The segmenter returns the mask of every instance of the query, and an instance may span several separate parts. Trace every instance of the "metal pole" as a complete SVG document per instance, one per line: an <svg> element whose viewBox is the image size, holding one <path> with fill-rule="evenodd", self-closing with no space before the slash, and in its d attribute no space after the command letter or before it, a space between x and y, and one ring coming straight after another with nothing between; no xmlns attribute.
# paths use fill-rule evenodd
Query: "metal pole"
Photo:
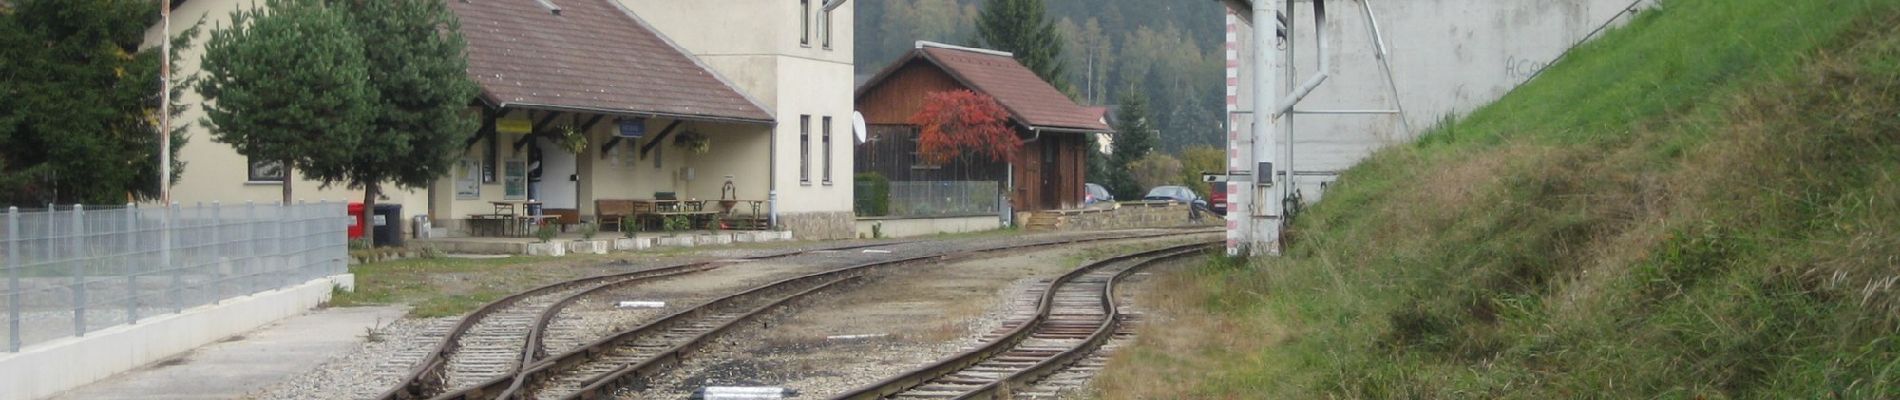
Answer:
<svg viewBox="0 0 1900 400"><path fill-rule="evenodd" d="M213 201L211 206L212 222L210 231L211 237L210 242L212 247L210 253L211 257L212 279L214 297L210 304L218 304L225 298L224 281L225 277L223 270L224 266L223 245L221 232L223 228L221 213L221 205L219 201Z"/></svg>
<svg viewBox="0 0 1900 400"><path fill-rule="evenodd" d="M275 278L273 283L278 287L284 286L288 281L288 275L293 268L289 250L289 239L286 233L286 227L290 220L289 215L292 209L287 201L280 204L275 230L276 234L276 254L282 265L272 274ZM364 229L371 229L366 222Z"/></svg>
<svg viewBox="0 0 1900 400"><path fill-rule="evenodd" d="M1284 67L1274 44L1279 26L1277 10L1285 7L1285 0L1255 0L1252 9L1254 26L1252 55L1254 67L1252 84L1254 116L1250 134L1252 141L1251 152L1256 165L1248 166L1254 178L1248 183L1250 206L1246 211L1250 216L1240 220L1238 229L1243 229L1250 252L1257 254L1278 254L1278 221L1280 205L1274 189L1274 169L1271 165L1277 160L1277 123L1270 108L1278 103L1279 76Z"/></svg>
<svg viewBox="0 0 1900 400"><path fill-rule="evenodd" d="M259 254L256 235L258 223L255 202L246 200L246 213L244 239L246 272L249 277L247 280L254 286L256 281L255 276L259 262ZM246 293L256 292L254 287L245 289Z"/></svg>
<svg viewBox="0 0 1900 400"><path fill-rule="evenodd" d="M161 232L161 257L165 266L172 276L169 292L173 308L175 313L181 313L183 308L182 289L182 272L173 256L172 248L176 244L172 243L172 235L180 209L179 203L171 202L167 208L164 220L164 226Z"/></svg>
<svg viewBox="0 0 1900 400"><path fill-rule="evenodd" d="M8 207L7 216L7 255L6 259L8 274L8 324L9 340L8 347L10 352L19 352L21 345L21 306L20 271L23 267L21 261L22 255L19 248L20 237L19 226L19 207Z"/></svg>
<svg viewBox="0 0 1900 400"><path fill-rule="evenodd" d="M1390 63L1390 53L1373 9L1369 0L1361 0L1364 12L1368 22L1368 28L1372 35L1381 69L1386 79L1387 87L1405 134L1408 137L1414 133L1408 119L1405 114L1403 104Z"/></svg>
<svg viewBox="0 0 1900 400"><path fill-rule="evenodd" d="M171 120L169 103L172 84L171 79L171 2L167 1L160 5L162 32L160 62L160 74L161 86L159 115L160 119L159 136L160 173L158 179L159 196L161 204L171 204L169 187L171 174Z"/></svg>
<svg viewBox="0 0 1900 400"><path fill-rule="evenodd" d="M84 238L85 230L83 216L83 205L75 203L71 218L72 226L69 231L72 236L70 255L71 259L73 290L75 336L83 337L86 332L86 308L87 298L85 276L86 258L84 254Z"/></svg>
<svg viewBox="0 0 1900 400"><path fill-rule="evenodd" d="M138 311L139 291L137 278L139 274L138 267L141 263L136 262L138 250L137 208L135 203L127 203L124 210L125 244L124 256L121 260L123 273L125 273L127 286L126 290L127 298L126 302L127 324L136 324L139 318Z"/></svg>

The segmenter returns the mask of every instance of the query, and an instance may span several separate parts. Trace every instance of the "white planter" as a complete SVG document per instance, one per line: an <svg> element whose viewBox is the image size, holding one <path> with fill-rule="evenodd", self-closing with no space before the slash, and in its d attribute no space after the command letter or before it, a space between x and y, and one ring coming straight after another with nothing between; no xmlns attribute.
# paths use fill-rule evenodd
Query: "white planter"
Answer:
<svg viewBox="0 0 1900 400"><path fill-rule="evenodd" d="M606 254L609 250L610 246L610 242L603 240L576 240L568 243L568 249L571 253L578 254Z"/></svg>
<svg viewBox="0 0 1900 400"><path fill-rule="evenodd" d="M794 240L793 232L789 231L777 231L769 233L773 235L771 240L778 241L789 241Z"/></svg>
<svg viewBox="0 0 1900 400"><path fill-rule="evenodd" d="M535 256L551 256L556 257L565 256L567 248L564 244L560 243L551 242L549 243L531 243L527 245L527 249L528 255Z"/></svg>
<svg viewBox="0 0 1900 400"><path fill-rule="evenodd" d="M720 245L731 244L731 236L726 234L710 234L708 235L699 235L695 237L695 244L699 246Z"/></svg>
<svg viewBox="0 0 1900 400"><path fill-rule="evenodd" d="M686 237L667 237L658 239L658 246L677 247L691 247L695 245L695 241L693 237L688 236Z"/></svg>
<svg viewBox="0 0 1900 400"><path fill-rule="evenodd" d="M623 238L614 240L614 251L636 251L645 250L653 247L654 238Z"/></svg>

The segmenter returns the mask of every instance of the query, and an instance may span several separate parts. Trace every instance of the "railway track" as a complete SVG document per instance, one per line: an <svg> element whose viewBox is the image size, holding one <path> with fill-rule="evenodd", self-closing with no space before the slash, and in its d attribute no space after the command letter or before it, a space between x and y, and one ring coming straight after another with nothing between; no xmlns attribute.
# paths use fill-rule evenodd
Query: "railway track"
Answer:
<svg viewBox="0 0 1900 400"><path fill-rule="evenodd" d="M423 357L399 384L375 397L384 400L424 399L499 378L512 376L538 353L523 351L529 348L527 335L544 331L547 323L544 312L556 306L571 303L575 298L608 287L618 287L711 270L738 262L782 258L818 252L838 251L903 244L908 242L880 243L795 251L738 259L705 261L681 264L624 273L582 278L551 284L497 299L470 313L449 330L435 348Z"/></svg>
<svg viewBox="0 0 1900 400"><path fill-rule="evenodd" d="M808 294L849 283L880 267L969 256L990 252L1111 240L1122 240L1195 234L1203 232L1172 232L1163 234L1121 235L1072 239L915 256L870 262L785 279L738 293L717 298L608 336L558 355L545 355L545 330L565 306L589 294L607 291L608 287L632 284L621 282L609 283L569 294L544 308L537 322L514 337L518 340L526 336L518 358L525 367L508 374L484 376L484 381L468 386L461 386L432 398L440 400L471 399L560 399L601 397L623 388L643 388L648 378L677 365L721 334L771 310Z"/></svg>
<svg viewBox="0 0 1900 400"><path fill-rule="evenodd" d="M1063 370L1098 368L1095 350L1117 335L1129 334L1122 329L1125 317L1118 311L1114 291L1117 282L1129 274L1161 261L1200 253L1211 244L1201 243L1123 255L1088 264L1056 279L1043 289L1036 313L1029 318L1006 323L1007 332L977 348L866 387L835 396L834 400L911 399L988 399L1011 398L1013 389L1029 389L1013 397L1031 398L1041 394L1053 395L1064 388L1061 382L1041 382ZM1066 382L1080 382L1069 378Z"/></svg>

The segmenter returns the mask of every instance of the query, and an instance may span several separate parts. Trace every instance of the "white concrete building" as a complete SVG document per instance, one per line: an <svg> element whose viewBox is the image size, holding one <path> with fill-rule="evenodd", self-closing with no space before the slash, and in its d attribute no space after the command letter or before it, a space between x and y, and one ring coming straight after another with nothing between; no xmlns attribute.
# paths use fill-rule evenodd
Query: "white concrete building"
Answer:
<svg viewBox="0 0 1900 400"><path fill-rule="evenodd" d="M696 205L734 219L773 220L803 238L840 238L853 236L851 162L853 3L839 0L734 0L722 1L598 0L492 0L448 3L461 18L470 44L471 74L484 89L470 114L481 114L485 126L469 144L467 157L456 173L427 188L408 190L386 187L384 204L402 204L405 216L428 215L452 235L471 234L464 222L476 215L496 213L495 203L533 201L570 223L567 217L596 218L598 201L708 200ZM204 113L194 106L174 123L189 124L190 142L178 155L187 165L172 194L177 202L275 202L281 197L280 179L211 137L198 124ZM248 0L188 0L175 7L172 35L202 21L206 30L228 25L231 11L263 4ZM362 192L331 187L292 177L297 199L360 202ZM181 49L180 77L196 73L207 33ZM559 149L552 140L569 130L586 136L589 148L579 154ZM727 214L722 198L759 202L759 214ZM681 136L698 140L704 153L679 145ZM202 97L187 90L185 104L202 103ZM156 27L147 36L154 45L160 36ZM734 190L724 189L729 176Z"/></svg>
<svg viewBox="0 0 1900 400"><path fill-rule="evenodd" d="M1292 157L1269 158L1256 149L1254 140L1256 69L1254 3L1266 3L1294 25L1290 43L1274 39L1276 93L1283 99L1319 71L1321 63L1312 0L1221 0L1227 7L1227 93L1230 171L1252 172L1257 161L1275 161L1276 177L1292 171L1292 188L1311 201L1323 196L1322 184L1336 180L1338 174L1384 146L1409 142L1444 118L1466 114L1503 96L1598 29L1628 21L1628 10L1652 6L1655 0L1558 0L1529 2L1480 0L1384 0L1328 1L1325 36L1329 78L1298 105L1297 110L1390 110L1403 106L1403 119L1395 114L1350 115L1295 112L1271 128L1283 137L1287 126L1292 126ZM1244 244L1246 219L1278 214L1247 203L1254 186L1244 183L1230 183L1230 246ZM1371 22L1375 15L1389 54L1392 81L1396 82L1396 98L1380 65Z"/></svg>

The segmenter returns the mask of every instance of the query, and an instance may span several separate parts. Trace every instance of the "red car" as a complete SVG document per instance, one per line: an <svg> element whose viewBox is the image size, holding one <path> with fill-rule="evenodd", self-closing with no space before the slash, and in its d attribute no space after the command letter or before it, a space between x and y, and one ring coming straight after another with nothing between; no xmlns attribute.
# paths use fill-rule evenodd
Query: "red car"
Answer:
<svg viewBox="0 0 1900 400"><path fill-rule="evenodd" d="M1228 183L1224 182L1215 182L1210 184L1209 206L1217 215L1226 216L1228 209Z"/></svg>

